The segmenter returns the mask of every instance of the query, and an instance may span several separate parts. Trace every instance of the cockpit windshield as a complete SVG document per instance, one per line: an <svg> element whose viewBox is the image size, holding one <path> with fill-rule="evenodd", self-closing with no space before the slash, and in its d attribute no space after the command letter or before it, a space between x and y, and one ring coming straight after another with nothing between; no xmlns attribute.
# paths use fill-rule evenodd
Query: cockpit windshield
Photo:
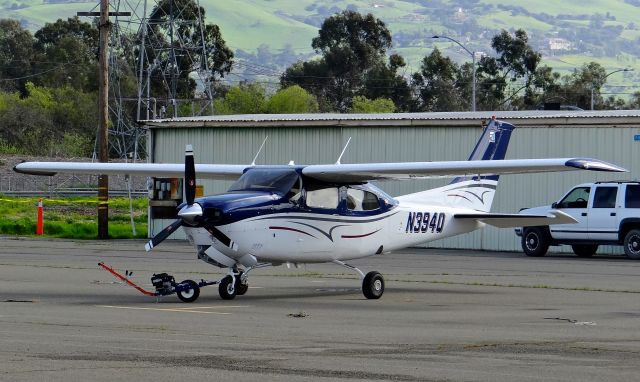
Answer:
<svg viewBox="0 0 640 382"><path fill-rule="evenodd" d="M263 191L275 193L281 195L286 195L298 181L299 177L298 173L292 169L262 169L254 168L247 171L229 188L228 192L237 191Z"/></svg>

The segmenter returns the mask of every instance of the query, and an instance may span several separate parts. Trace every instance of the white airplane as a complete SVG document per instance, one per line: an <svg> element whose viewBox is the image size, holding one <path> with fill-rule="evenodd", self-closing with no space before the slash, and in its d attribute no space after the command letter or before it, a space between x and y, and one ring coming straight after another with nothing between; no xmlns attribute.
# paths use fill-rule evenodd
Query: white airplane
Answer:
<svg viewBox="0 0 640 382"><path fill-rule="evenodd" d="M366 274L345 261L377 255L468 232L490 225L500 228L573 223L573 218L559 211L541 215L489 214L500 174L582 170L622 172L626 169L595 159L577 158L504 160L513 125L491 118L467 161L345 164L315 165L225 165L195 164L191 145L187 146L184 164L143 164L54 162L30 162L17 165L15 171L28 174L51 175L58 172L90 174L124 174L163 177L181 177L184 170L186 203L179 206L178 218L145 245L148 252L182 226L189 241L195 248L198 258L208 263L228 270L228 274L218 281L185 281L178 283L168 274L153 275L152 282L157 291L145 293L157 296L177 293L181 301L192 302L198 298L201 287L218 283L221 299L231 299L248 291L248 274L254 269L272 265L332 262L357 272L361 276L363 295L370 300L380 298L384 291L384 279L380 273L373 271ZM442 187L392 198L369 181L417 179L429 177L455 177L451 183ZM195 199L196 172L202 178L237 179L226 193ZM126 277L103 265L106 269L133 285Z"/></svg>

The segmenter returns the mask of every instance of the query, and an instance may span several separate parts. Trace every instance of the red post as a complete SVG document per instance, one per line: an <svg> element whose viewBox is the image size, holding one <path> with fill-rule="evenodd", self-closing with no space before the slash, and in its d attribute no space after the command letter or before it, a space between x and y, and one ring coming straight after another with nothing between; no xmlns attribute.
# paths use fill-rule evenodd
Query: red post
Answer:
<svg viewBox="0 0 640 382"><path fill-rule="evenodd" d="M44 234L43 221L43 208L42 199L39 199L38 205L37 216L36 235L42 235Z"/></svg>

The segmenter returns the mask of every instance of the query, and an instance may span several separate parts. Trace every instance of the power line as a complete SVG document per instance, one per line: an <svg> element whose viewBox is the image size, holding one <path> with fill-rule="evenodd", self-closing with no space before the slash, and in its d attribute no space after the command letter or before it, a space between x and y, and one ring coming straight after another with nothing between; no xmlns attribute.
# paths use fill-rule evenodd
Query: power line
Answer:
<svg viewBox="0 0 640 382"><path fill-rule="evenodd" d="M23 79L30 78L42 75L59 69L62 67L66 66L66 64L62 64L57 67L46 70L41 72L28 75L20 77L10 78L4 78L0 79L0 81L14 81Z"/></svg>

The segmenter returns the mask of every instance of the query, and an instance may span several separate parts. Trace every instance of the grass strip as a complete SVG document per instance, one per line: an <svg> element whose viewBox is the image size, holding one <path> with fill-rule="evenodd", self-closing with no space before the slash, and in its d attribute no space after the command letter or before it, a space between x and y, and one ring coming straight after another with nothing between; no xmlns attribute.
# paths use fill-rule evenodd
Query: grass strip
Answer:
<svg viewBox="0 0 640 382"><path fill-rule="evenodd" d="M88 196L61 198L12 197L0 194L0 234L6 235L35 236L37 217L37 203L42 198L44 221L44 237L79 239L95 239L97 235L97 209L98 201L97 196ZM147 198L133 198L133 215L137 236L133 236L130 220L129 199L123 197L109 198L109 238L116 239L147 238Z"/></svg>

